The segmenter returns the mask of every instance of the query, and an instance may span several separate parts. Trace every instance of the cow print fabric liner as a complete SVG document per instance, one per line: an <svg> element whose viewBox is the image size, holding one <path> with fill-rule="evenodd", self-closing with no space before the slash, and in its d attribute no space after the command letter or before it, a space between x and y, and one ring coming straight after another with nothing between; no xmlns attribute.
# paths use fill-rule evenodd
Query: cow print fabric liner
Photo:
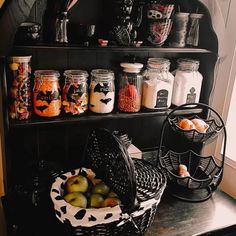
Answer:
<svg viewBox="0 0 236 236"><path fill-rule="evenodd" d="M130 216L126 213L122 213L120 206L99 208L87 208L85 209L73 206L68 203L63 199L65 182L70 177L79 173L79 168L77 170L63 174L62 176L56 178L55 182L52 185L50 195L52 200L54 204L55 214L58 219L63 223L66 223L74 227L81 226L87 227L91 227L100 224L105 224L130 218L131 217L135 217L145 213L144 212L148 209L159 203L160 199L156 200L157 199L151 199L147 201L141 202L139 209L132 213ZM82 169L86 172L86 167Z"/></svg>

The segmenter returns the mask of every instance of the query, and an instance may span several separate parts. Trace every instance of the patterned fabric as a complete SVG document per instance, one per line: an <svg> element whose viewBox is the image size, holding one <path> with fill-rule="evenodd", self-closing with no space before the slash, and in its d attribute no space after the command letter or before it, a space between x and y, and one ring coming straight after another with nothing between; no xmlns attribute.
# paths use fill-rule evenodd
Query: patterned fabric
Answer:
<svg viewBox="0 0 236 236"><path fill-rule="evenodd" d="M122 213L120 206L99 208L98 209L94 208L85 208L87 209L72 206L63 199L64 189L64 184L70 177L79 173L79 169L72 172L68 172L56 178L55 182L52 184L50 196L54 204L55 213L57 218L63 223L68 223L72 226L75 227L79 226L90 227L100 224L106 224L117 221L126 220L130 218L136 217L144 214L147 209L151 209L159 203L160 199L156 200L155 198L142 202L141 203L138 210L134 211L130 217L127 213ZM88 169L84 168L82 169L85 171Z"/></svg>

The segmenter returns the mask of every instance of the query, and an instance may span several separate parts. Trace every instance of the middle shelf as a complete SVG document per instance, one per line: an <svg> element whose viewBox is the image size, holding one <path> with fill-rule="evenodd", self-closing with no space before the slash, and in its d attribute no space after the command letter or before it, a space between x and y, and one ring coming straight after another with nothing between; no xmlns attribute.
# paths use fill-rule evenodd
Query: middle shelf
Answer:
<svg viewBox="0 0 236 236"><path fill-rule="evenodd" d="M149 111L141 110L140 112L134 113L124 113L117 111L107 114L97 114L90 112L86 112L88 113L78 116L60 116L52 118L43 118L35 116L28 120L24 120L20 121L16 120L10 120L9 123L9 127L14 128L20 128L37 126L52 125L64 125L77 124L87 122L91 122L103 120L127 119L138 118L150 117L159 116L166 116L173 110L171 109L166 109L168 110L158 111ZM193 108L191 109L183 109L178 111L177 115L194 114L198 114L202 112L203 110L199 108Z"/></svg>

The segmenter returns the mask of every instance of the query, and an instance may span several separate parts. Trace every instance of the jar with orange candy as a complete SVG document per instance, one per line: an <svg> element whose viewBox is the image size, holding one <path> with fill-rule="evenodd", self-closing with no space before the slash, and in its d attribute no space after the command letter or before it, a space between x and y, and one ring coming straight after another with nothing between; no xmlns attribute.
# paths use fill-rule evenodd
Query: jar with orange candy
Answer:
<svg viewBox="0 0 236 236"><path fill-rule="evenodd" d="M33 95L34 111L36 115L46 117L54 117L59 115L61 111L61 92L59 82L59 77L60 75L58 71L54 70L36 70L35 73Z"/></svg>
<svg viewBox="0 0 236 236"><path fill-rule="evenodd" d="M142 76L140 73L140 71L143 66L143 64L139 63L120 63L121 67L123 67L123 71L120 82L118 98L118 109L123 112L137 112L140 110L141 106L141 102Z"/></svg>

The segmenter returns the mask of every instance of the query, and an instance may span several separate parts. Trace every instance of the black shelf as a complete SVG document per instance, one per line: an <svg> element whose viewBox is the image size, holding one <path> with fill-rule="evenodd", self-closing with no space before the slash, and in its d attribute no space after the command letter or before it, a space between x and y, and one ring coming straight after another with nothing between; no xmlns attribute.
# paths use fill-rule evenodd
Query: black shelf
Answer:
<svg viewBox="0 0 236 236"><path fill-rule="evenodd" d="M173 110L171 109L167 109L169 110L159 111L142 111L135 113L123 113L116 111L112 113L106 114L97 114L90 112L87 113L80 116L64 116L62 115L57 117L51 118L37 117L35 116L28 120L18 121L14 120L10 120L9 125L12 128L16 128L33 127L37 126L54 125L65 125L78 124L86 122L94 122L104 120L127 119L140 118L149 117L162 116L166 116ZM194 108L192 109L184 109L178 112L179 115L192 114L198 114L202 112L202 109L198 109Z"/></svg>
<svg viewBox="0 0 236 236"><path fill-rule="evenodd" d="M155 52L166 53L214 53L211 51L206 49L200 48L187 48L189 47L181 48L163 47L145 46L135 47L129 46L131 47L117 46L89 46L89 47L73 44L58 44L52 43L54 44L50 44L38 43L40 44L26 45L15 45L14 48L15 50L32 49L39 49L60 50L73 50L92 51L96 52L105 51L121 51L119 52L126 51L136 51L138 52L147 51Z"/></svg>

